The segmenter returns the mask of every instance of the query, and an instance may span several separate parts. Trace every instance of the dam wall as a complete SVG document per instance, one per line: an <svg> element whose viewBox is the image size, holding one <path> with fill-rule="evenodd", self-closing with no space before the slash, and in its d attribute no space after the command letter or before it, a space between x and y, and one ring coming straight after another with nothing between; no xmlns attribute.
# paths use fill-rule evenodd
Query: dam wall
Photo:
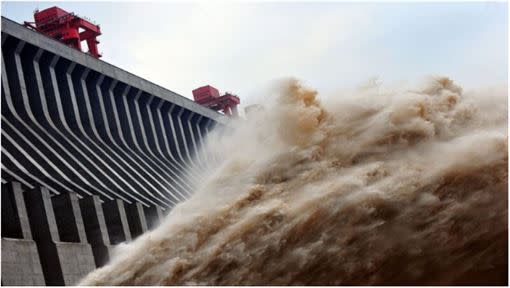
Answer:
<svg viewBox="0 0 510 288"><path fill-rule="evenodd" d="M207 160L199 151L211 129L228 125L228 119L223 115L148 81L2 17L1 120L2 242L2 285L72 285L86 273L106 262L114 245L131 240L154 226L173 206L189 197L197 180L196 172Z"/></svg>

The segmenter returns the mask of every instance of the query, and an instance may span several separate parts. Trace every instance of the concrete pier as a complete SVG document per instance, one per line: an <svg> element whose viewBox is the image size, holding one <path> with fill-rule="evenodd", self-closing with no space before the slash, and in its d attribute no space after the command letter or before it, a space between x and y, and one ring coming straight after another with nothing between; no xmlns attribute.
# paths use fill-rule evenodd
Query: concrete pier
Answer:
<svg viewBox="0 0 510 288"><path fill-rule="evenodd" d="M103 210L105 214L106 224L109 237L112 244L116 244L132 240L129 226L123 201L117 199L103 203Z"/></svg>
<svg viewBox="0 0 510 288"><path fill-rule="evenodd" d="M1 252L2 266L2 284L11 286L18 285L44 285L45 283L39 256L36 244L33 240L22 188L20 183L7 183L2 185L2 238L1 242L2 246Z"/></svg>
<svg viewBox="0 0 510 288"><path fill-rule="evenodd" d="M158 206L145 207L140 203L127 204L119 199L103 202L97 195L79 199L77 194L69 193L52 195L46 187L29 188L18 182L7 182L2 185L2 284L7 285L74 285L89 272L106 264L110 257L114 245L124 242L129 242L160 222L163 216L163 209Z"/></svg>
<svg viewBox="0 0 510 288"><path fill-rule="evenodd" d="M126 213L130 229L131 235L134 239L135 238L144 233L147 232L147 224L144 212L143 207L140 203L135 203L126 205Z"/></svg>
<svg viewBox="0 0 510 288"><path fill-rule="evenodd" d="M80 200L80 209L81 209L84 221L84 225L88 241L92 248L96 267L102 267L109 259L111 244L107 229L106 222L102 206L98 196L91 196Z"/></svg>
<svg viewBox="0 0 510 288"><path fill-rule="evenodd" d="M61 197L54 198L59 204L54 207L48 190L44 187L30 190L25 193L27 207L31 227L40 257L44 277L47 285L74 285L89 272L95 268L95 264L90 245L86 243L86 239L81 239L84 235L83 227L78 228L80 222L75 220L80 217L74 213L71 201L72 197ZM58 221L60 225L58 225L55 215L55 211L59 211L59 214L66 214L71 218L65 221Z"/></svg>

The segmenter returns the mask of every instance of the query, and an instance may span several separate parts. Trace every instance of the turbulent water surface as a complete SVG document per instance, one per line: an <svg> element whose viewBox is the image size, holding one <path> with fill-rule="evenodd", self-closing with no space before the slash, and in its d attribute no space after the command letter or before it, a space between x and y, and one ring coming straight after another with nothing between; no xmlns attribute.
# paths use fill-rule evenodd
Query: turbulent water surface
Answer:
<svg viewBox="0 0 510 288"><path fill-rule="evenodd" d="M301 87L297 81L290 80L282 84L273 105L250 116L248 121L239 121L228 134L212 133L205 150L199 155L202 162L217 163L209 169L193 197L175 208L158 228L129 243L118 246L109 264L89 274L81 283L85 285L231 285L263 284L284 285L452 284L507 284L507 88L464 91L448 78L436 78L419 88L385 90L376 86L320 102L315 91Z"/></svg>

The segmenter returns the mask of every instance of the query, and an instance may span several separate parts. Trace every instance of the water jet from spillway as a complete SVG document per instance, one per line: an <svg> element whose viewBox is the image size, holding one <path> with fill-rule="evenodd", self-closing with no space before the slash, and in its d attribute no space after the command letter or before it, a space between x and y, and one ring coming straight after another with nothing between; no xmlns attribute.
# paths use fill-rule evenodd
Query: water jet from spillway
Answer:
<svg viewBox="0 0 510 288"><path fill-rule="evenodd" d="M366 87L354 94L326 104L320 102L315 91L304 88L296 81L290 80L281 85L278 99L274 105L251 115L248 121L239 121L229 135L210 135L204 153L214 160L214 155L227 155L209 172L191 199L177 206L157 229L143 235L131 243L119 246L110 263L88 275L80 284L89 285L392 285L507 284L507 190L508 180L506 88L464 93L461 88L447 78L436 77L425 86L411 91L404 89L388 91Z"/></svg>

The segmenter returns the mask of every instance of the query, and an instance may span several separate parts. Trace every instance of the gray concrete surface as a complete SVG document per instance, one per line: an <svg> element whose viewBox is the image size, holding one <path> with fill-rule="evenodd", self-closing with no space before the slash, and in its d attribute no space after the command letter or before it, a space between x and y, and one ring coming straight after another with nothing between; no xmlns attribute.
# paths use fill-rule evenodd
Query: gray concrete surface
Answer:
<svg viewBox="0 0 510 288"><path fill-rule="evenodd" d="M33 286L45 285L44 276L42 270L36 245L34 241L30 240L18 239L2 238L1 241L2 248L1 249L1 277L2 285L9 286L24 286L28 285Z"/></svg>

